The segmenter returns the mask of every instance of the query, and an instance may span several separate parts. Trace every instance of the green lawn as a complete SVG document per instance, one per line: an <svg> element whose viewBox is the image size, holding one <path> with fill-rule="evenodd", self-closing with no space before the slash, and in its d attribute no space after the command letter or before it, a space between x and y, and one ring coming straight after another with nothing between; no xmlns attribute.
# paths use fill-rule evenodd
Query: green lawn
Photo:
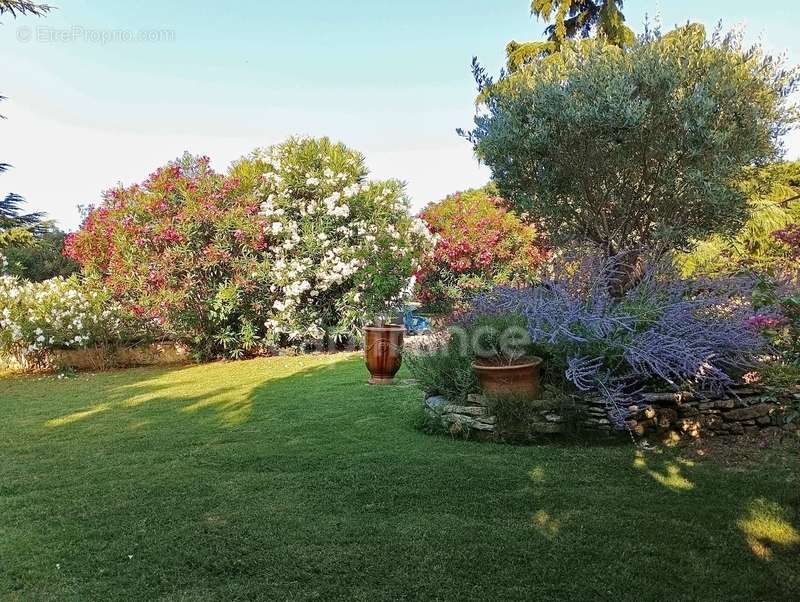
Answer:
<svg viewBox="0 0 800 602"><path fill-rule="evenodd" d="M725 466L718 462L693 463L670 451L637 457L633 445L584 446L573 444L522 447L466 442L419 432L421 394L411 386L369 387L361 359L345 356L277 358L166 369L136 369L60 380L53 378L0 378L0 600L250 600L347 599L518 600L789 600L800 596L800 491L796 458L766 454L760 466Z"/></svg>

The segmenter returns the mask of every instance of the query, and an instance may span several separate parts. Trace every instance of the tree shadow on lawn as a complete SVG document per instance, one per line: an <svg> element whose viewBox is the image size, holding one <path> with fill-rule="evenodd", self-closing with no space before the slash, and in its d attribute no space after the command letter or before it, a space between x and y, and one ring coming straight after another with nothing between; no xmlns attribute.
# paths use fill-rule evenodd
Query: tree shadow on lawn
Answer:
<svg viewBox="0 0 800 602"><path fill-rule="evenodd" d="M230 370L235 373L239 363L219 362L176 369L160 368L148 368L79 375L77 380L58 381L58 387L77 390L77 394L67 394L63 402L79 398L82 402L72 412L45 420L45 426L51 428L67 426L102 417L112 419L117 425L125 423L128 418L146 415L152 425L158 420L172 422L194 417L221 427L236 427L249 421L255 403L259 402L263 411L268 411L268 398L257 399L248 383L264 387L301 375L302 371L285 376L271 377L267 374L245 374L241 380L229 377L224 371ZM98 387L88 379L94 378L104 382ZM94 403L84 404L87 397ZM219 379L212 373L219 372Z"/></svg>
<svg viewBox="0 0 800 602"><path fill-rule="evenodd" d="M595 465L585 456L579 463L540 463L530 472L532 501L536 510L529 516L532 528L551 543L548 553L578 561L570 568L575 581L596 582L599 574L611 575L612 589L606 583L592 592L603 599L613 591L624 599L693 599L792 600L800 589L800 501L796 478L797 462L778 468L766 460L753 472L727 471L711 462L696 463L681 456L679 450L659 450L651 452L632 451L632 462L626 466L622 457L606 459L619 463L614 467ZM563 595L564 590L551 592L554 596ZM602 448L594 448L602 456Z"/></svg>
<svg viewBox="0 0 800 602"><path fill-rule="evenodd" d="M174 580L143 585L132 564L113 565L112 572L141 595L162 595L177 588L197 588L207 596L218 595L222 583L240 583L243 592L287 594L314 591L323 597L403 591L410 597L481 599L496 597L663 599L791 599L800 586L797 481L786 467L761 468L764 472L730 472L710 463L693 463L674 451L638 452L630 445L593 446L573 443L518 447L427 436L415 427L422 396L409 386L370 387L360 358L345 358L307 367L289 358L288 372L268 377L259 361L124 373L90 392L93 403L39 423L46 436L68 431L88 458L99 449L110 449L109 467L88 477L82 462L62 473L67 490L57 510L49 506L57 500L40 500L61 521L77 521L73 538L45 555L50 559L89 556L87 567L72 566L85 592L102 593L95 564L135 549L136 558Z"/></svg>
<svg viewBox="0 0 800 602"><path fill-rule="evenodd" d="M258 366L253 362L222 362L177 369L141 369L100 374L95 376L114 374L124 381L93 388L90 383L58 381L57 387L72 387L95 402L90 404L80 403L69 413L46 419L44 426L51 429L73 425L102 417L112 419L116 426L130 421L137 428L143 428L145 421L130 419L146 416L149 423L156 425L157 419L172 422L192 418L224 429L269 422L278 411L288 425L295 419L304 424L343 419L350 420L357 425L364 425L382 419L381 403L394 400L413 387L401 384L389 387L372 387L366 383L367 373L360 358L344 354L325 357L325 363L307 366L291 357L283 367L287 373L274 375L257 370L242 371L242 379L236 379L239 366ZM352 416L354 402L371 404L370 411L358 416ZM208 371L221 371L220 379L209 376ZM383 413L384 417L397 413L395 408ZM79 398L75 393L66 397Z"/></svg>

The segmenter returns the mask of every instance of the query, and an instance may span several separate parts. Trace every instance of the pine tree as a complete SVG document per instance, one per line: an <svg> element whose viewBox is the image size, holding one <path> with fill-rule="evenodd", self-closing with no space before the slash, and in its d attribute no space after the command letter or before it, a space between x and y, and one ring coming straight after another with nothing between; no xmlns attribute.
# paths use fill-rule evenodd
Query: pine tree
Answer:
<svg viewBox="0 0 800 602"><path fill-rule="evenodd" d="M0 0L0 16L7 13L14 17L25 15L42 16L51 11L55 7L45 4L39 4L26 0Z"/></svg>
<svg viewBox="0 0 800 602"><path fill-rule="evenodd" d="M633 32L624 24L625 18L621 11L623 0L533 0L531 7L532 14L545 21L555 20L545 30L549 41L559 44L566 38L589 37L596 27L598 37L604 38L609 44L623 46L633 41Z"/></svg>
<svg viewBox="0 0 800 602"><path fill-rule="evenodd" d="M609 44L622 47L633 42L635 36L632 30L625 25L625 18L621 11L623 7L623 0L533 0L531 6L531 14L544 21L551 22L544 31L548 40L524 42L511 41L506 48L508 71L514 72L533 60L544 58L559 51L564 41L570 39L590 37L593 32Z"/></svg>

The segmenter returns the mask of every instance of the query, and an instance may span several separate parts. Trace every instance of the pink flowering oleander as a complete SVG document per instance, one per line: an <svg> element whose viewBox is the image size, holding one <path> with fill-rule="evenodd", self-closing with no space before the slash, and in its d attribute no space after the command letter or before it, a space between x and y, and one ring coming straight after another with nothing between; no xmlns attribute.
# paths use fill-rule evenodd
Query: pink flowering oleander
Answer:
<svg viewBox="0 0 800 602"><path fill-rule="evenodd" d="M369 181L361 154L324 139L291 139L282 144L254 152L235 163L226 175L213 172L207 158L187 156L156 171L142 184L108 191L101 205L90 212L80 231L68 239L65 252L82 264L85 273L96 275L122 305L140 318L161 325L165 334L191 345L201 357L239 357L278 345L311 343L332 337L353 337L372 313L400 303L408 282L430 244L430 235L423 224L410 216L403 184L395 180Z"/></svg>

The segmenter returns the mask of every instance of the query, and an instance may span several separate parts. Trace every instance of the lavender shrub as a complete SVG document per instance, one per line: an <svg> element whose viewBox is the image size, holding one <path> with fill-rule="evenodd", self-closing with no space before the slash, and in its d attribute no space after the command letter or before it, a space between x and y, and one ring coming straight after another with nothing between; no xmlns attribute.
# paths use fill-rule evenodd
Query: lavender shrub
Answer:
<svg viewBox="0 0 800 602"><path fill-rule="evenodd" d="M513 313L524 316L532 342L546 351L548 358L563 370L564 378L578 391L597 395L605 400L609 418L617 428L623 428L636 394L645 387L664 386L677 390L688 388L698 392L718 392L730 387L740 375L756 365L759 356L765 352L765 340L749 322L755 313L750 301L752 282L744 278L707 281L692 281L679 279L667 262L655 262L621 295L610 294L615 265L597 258L576 262L564 261L544 277L540 285L524 289L498 288L475 299L471 311L461 319L467 324L482 315Z"/></svg>

